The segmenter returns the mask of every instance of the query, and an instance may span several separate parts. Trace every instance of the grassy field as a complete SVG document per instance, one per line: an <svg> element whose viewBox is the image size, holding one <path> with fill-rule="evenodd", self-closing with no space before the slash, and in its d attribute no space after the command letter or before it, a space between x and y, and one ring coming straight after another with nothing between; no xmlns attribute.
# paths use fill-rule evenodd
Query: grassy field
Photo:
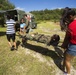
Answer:
<svg viewBox="0 0 76 75"><path fill-rule="evenodd" d="M18 37L20 36L16 36L16 42L19 43L17 52L16 50L14 51L10 51L10 48L9 48L5 33L6 29L7 28L0 28L0 75L60 75L58 74L62 72L60 68L60 65L62 58L61 59L62 53L61 55L59 54L61 51L61 53L64 51L59 47L48 46L42 43L34 42L36 41L31 41L29 40L26 45L25 48L21 46L21 38ZM58 34L60 37L60 42L59 44L60 46L63 41L65 34L65 32L61 32L60 27L58 24L51 22L43 22L39 24L38 23L37 29L34 29L32 33L31 31L31 34L37 32L41 34L44 34L52 36L54 34ZM73 64L74 68L76 68L75 64L76 62L74 59ZM18 35L17 32L16 34ZM59 50L59 53L58 52Z"/></svg>

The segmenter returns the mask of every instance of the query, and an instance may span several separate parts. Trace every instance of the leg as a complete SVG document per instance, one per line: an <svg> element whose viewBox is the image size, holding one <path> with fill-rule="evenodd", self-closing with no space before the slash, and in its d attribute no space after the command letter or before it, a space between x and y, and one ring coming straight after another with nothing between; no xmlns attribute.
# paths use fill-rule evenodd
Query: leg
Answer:
<svg viewBox="0 0 76 75"><path fill-rule="evenodd" d="M11 35L9 34L7 34L7 38L9 46L12 47L12 45L10 41Z"/></svg>
<svg viewBox="0 0 76 75"><path fill-rule="evenodd" d="M24 33L24 28L23 28L21 29L20 30L20 35L22 35L23 37Z"/></svg>
<svg viewBox="0 0 76 75"><path fill-rule="evenodd" d="M20 27L20 35L22 35L22 29Z"/></svg>
<svg viewBox="0 0 76 75"><path fill-rule="evenodd" d="M16 50L16 45L15 38L15 34L12 34L12 38L13 44Z"/></svg>
<svg viewBox="0 0 76 75"><path fill-rule="evenodd" d="M64 66L63 64L64 68L65 71L65 67L67 72L69 74L70 74L71 62L71 61L73 58L73 56L69 55L71 54L65 53L64 58Z"/></svg>
<svg viewBox="0 0 76 75"><path fill-rule="evenodd" d="M22 46L25 46L27 41L27 40L24 36L22 39Z"/></svg>
<svg viewBox="0 0 76 75"><path fill-rule="evenodd" d="M12 46L12 45L10 41L8 43L11 48Z"/></svg>
<svg viewBox="0 0 76 75"><path fill-rule="evenodd" d="M13 44L16 50L17 46L16 48L16 42L14 40Z"/></svg>

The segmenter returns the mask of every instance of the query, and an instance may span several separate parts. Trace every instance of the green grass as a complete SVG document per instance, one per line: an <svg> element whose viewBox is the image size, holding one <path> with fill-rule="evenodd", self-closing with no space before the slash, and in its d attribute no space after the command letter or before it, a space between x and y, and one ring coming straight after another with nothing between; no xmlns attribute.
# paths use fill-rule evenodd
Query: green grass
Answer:
<svg viewBox="0 0 76 75"><path fill-rule="evenodd" d="M24 48L20 47L22 46L20 45L19 44L18 51L10 51L10 48L9 48L5 33L6 29L7 28L0 28L0 75L53 75L57 74L54 72L58 69L60 70L56 64L58 62L55 62L61 58L59 56L56 52L54 47L52 46L46 46L45 44L34 42L36 41L28 41L26 47ZM61 40L62 42L65 34L65 33L60 31L60 26L55 24L56 23L50 22L43 22L39 24L38 25L37 29L34 29L33 32L30 33L34 33L36 32L41 33L47 35L59 34L61 38L60 42ZM21 43L21 37L20 39L17 35L16 37L16 41L20 41ZM73 62L74 66L76 65Z"/></svg>

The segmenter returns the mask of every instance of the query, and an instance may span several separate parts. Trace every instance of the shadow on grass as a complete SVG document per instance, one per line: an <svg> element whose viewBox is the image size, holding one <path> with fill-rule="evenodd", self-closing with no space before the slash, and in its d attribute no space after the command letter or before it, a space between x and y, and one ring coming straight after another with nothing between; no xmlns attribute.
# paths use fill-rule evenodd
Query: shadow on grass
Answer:
<svg viewBox="0 0 76 75"><path fill-rule="evenodd" d="M6 35L6 32L4 32L0 31L0 36L2 36Z"/></svg>
<svg viewBox="0 0 76 75"><path fill-rule="evenodd" d="M17 39L16 45L18 50L18 46L19 46L21 42L18 40Z"/></svg>
<svg viewBox="0 0 76 75"><path fill-rule="evenodd" d="M62 57L61 57L62 56L63 52L58 47L54 47L55 51L51 50L48 49L48 48L44 48L40 46L31 45L32 44L26 43L25 47L36 52L41 53L42 55L45 55L51 57L54 60L54 62L61 71L62 69L61 67L62 65L61 65L61 62L62 62ZM61 53L60 53L61 52ZM61 54L61 55L60 55Z"/></svg>

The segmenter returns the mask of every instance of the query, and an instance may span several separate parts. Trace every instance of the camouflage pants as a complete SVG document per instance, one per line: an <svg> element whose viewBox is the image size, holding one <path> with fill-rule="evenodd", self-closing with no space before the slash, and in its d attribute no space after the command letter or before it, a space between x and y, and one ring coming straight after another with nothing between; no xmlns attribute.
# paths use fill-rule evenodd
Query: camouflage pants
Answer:
<svg viewBox="0 0 76 75"><path fill-rule="evenodd" d="M28 34L24 37L23 38L23 43L24 41L27 42L24 40L31 40L35 41L49 45L57 45L58 44L60 39L59 35L55 34L52 36L41 34L35 33L31 35L29 34Z"/></svg>

